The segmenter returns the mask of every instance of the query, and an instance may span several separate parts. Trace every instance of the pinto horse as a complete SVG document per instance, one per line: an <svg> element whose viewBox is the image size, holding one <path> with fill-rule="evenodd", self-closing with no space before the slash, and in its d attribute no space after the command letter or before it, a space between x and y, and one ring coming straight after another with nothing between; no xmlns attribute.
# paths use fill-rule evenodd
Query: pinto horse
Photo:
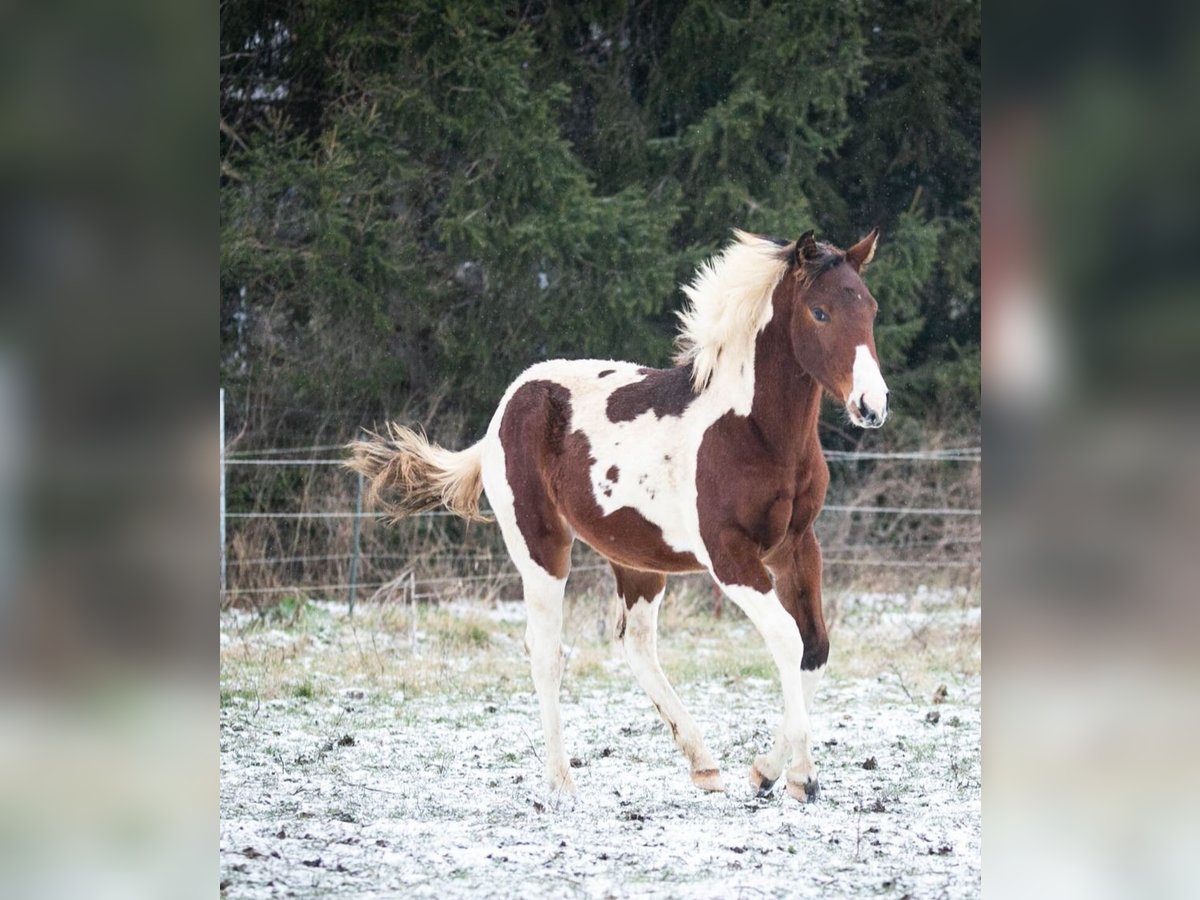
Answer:
<svg viewBox="0 0 1200 900"><path fill-rule="evenodd" d="M888 392L878 366L872 328L878 305L859 276L876 251L877 229L845 251L815 239L811 231L789 243L735 230L733 240L698 270L686 293L675 368L661 370L608 360L552 360L533 365L508 387L481 442L457 453L432 444L421 433L396 425L351 444L350 467L370 478L371 499L384 501L398 517L443 505L464 518L482 520L478 501L484 490L523 585L527 614L526 640L545 736L549 788L572 793L574 786L562 740L559 705L563 603L573 541L581 539L610 561L624 608L617 632L632 670L689 762L692 782L705 791L725 790L718 764L659 664L655 639L667 574L706 571L759 630L777 665L785 709L773 746L750 766L751 785L765 794L786 771L786 791L803 802L816 799L819 785L810 747L809 712L830 651L821 604L821 553L812 527L827 494L828 470L816 431L823 391L842 403L852 424L876 428L886 419Z"/></svg>

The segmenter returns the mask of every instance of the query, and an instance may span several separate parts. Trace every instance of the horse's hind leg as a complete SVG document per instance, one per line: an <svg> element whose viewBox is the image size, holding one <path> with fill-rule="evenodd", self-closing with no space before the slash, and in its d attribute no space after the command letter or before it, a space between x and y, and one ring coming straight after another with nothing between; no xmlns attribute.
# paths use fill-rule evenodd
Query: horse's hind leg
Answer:
<svg viewBox="0 0 1200 900"><path fill-rule="evenodd" d="M562 670L561 638L563 615L563 602L566 579L558 579L541 570L531 570L522 573L527 612L526 645L529 654L533 681L538 698L546 746L545 773L550 789L569 793L575 790L563 744L559 700Z"/></svg>
<svg viewBox="0 0 1200 900"><path fill-rule="evenodd" d="M666 579L664 575L629 569L613 564L619 594L625 605L618 631L628 661L638 681L670 729L677 744L689 761L693 783L705 791L724 791L724 786L718 766L705 745L699 730L668 681L660 665L657 653L657 619L664 593Z"/></svg>
<svg viewBox="0 0 1200 900"><path fill-rule="evenodd" d="M482 476L488 499L510 555L522 578L527 616L525 641L540 709L546 746L545 775L551 790L571 792L575 791L563 745L559 698L562 669L561 637L565 586L570 565L570 550L573 538L546 491L537 467L537 457L525 447L505 448L497 435L490 435L483 452ZM513 465L507 465L510 452Z"/></svg>
<svg viewBox="0 0 1200 900"><path fill-rule="evenodd" d="M541 558L550 559L553 573L534 560L511 511L498 508L493 499L493 507L511 556L521 575L527 616L525 644L530 660L532 678L539 703L546 747L545 776L551 790L571 793L575 790L563 745L559 696L563 664L561 642L564 597L572 538L555 515L553 520L554 527L542 531L543 540L554 539L554 552Z"/></svg>

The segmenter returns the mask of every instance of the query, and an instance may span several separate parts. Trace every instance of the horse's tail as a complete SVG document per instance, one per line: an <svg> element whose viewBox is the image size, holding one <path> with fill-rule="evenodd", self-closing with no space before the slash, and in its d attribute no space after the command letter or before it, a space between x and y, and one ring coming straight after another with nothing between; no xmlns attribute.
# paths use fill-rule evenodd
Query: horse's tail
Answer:
<svg viewBox="0 0 1200 900"><path fill-rule="evenodd" d="M347 448L352 455L344 464L368 479L367 499L370 505L382 507L397 519L443 505L456 514L470 521L491 521L480 512L482 441L462 451L451 451L429 441L423 433L390 422L384 435L368 431L364 438L350 443Z"/></svg>

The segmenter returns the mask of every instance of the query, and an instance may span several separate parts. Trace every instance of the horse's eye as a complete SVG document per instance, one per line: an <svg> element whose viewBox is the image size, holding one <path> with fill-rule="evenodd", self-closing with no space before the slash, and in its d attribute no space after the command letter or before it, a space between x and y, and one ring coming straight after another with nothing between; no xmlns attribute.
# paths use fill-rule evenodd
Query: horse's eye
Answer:
<svg viewBox="0 0 1200 900"><path fill-rule="evenodd" d="M829 316L826 311L819 307L812 307L812 314L817 321L824 323L829 321Z"/></svg>

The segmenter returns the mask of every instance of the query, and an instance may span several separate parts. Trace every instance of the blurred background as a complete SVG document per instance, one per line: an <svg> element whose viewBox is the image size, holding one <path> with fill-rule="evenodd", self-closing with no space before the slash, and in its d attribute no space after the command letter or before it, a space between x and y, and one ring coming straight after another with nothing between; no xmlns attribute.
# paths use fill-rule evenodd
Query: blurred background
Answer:
<svg viewBox="0 0 1200 900"><path fill-rule="evenodd" d="M988 645L984 792L989 893L1066 897L1191 895L1190 852L1200 835L1192 813L1198 793L1191 748L1200 734L1200 661L1192 645L1197 623L1198 454L1196 386L1200 287L1196 96L1200 87L1200 26L1195 5L1167 4L1150 11L1135 4L1017 3L989 15L984 164L983 269L986 390Z"/></svg>
<svg viewBox="0 0 1200 900"><path fill-rule="evenodd" d="M1007 3L988 10L985 148L979 193L978 4L904 4L594 4L569 10L463 4L430 29L424 6L294 3L9 5L0 14L0 193L0 643L4 673L0 702L0 867L11 893L58 896L210 893L217 806L216 659L218 387L226 386L230 451L337 443L362 423L439 414L447 443L478 428L487 400L523 364L571 349L663 363L669 354L674 285L734 224L793 237L807 226L844 245L878 223L885 233L870 283L881 301L880 353L900 406L888 448L979 438L978 340L986 366L988 662L985 798L989 895L1190 896L1189 850L1196 845L1197 625L1197 315L1199 21L1186 4ZM273 500L297 489L278 472L231 484L231 498ZM822 437L836 450L857 447L829 421Z"/></svg>

